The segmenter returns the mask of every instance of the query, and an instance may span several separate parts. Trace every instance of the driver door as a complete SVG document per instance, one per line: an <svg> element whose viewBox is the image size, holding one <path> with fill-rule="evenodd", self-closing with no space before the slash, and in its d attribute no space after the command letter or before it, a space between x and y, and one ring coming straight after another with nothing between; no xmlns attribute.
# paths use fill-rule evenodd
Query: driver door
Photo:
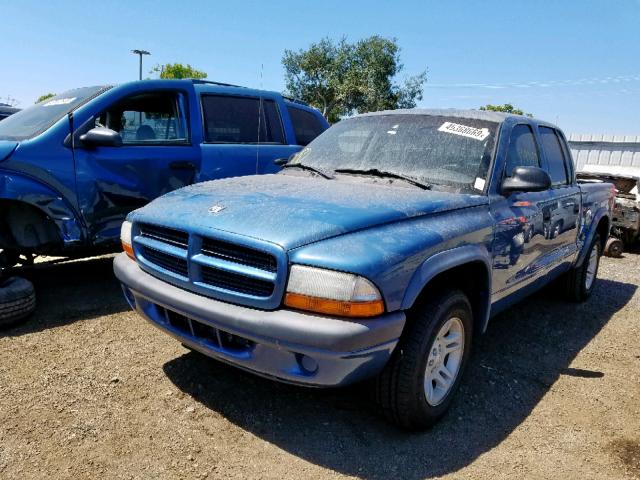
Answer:
<svg viewBox="0 0 640 480"><path fill-rule="evenodd" d="M168 192L192 183L200 166L200 150L192 145L186 114L187 94L173 89L156 91L136 93L114 102L91 119L88 127L106 127L119 133L122 139L122 146L101 146L85 149L79 141L75 151L77 186L79 203L89 230L91 244L97 244L113 241L118 238L121 223L129 212Z"/></svg>

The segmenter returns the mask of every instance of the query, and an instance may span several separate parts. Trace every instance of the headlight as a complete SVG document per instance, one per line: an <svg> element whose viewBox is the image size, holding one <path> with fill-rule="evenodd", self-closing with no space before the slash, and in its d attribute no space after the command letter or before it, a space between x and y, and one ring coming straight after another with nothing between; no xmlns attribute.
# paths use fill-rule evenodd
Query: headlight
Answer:
<svg viewBox="0 0 640 480"><path fill-rule="evenodd" d="M367 279L357 275L300 265L292 265L284 302L286 306L298 309L333 315L349 317L372 317L384 313L384 303L378 289Z"/></svg>
<svg viewBox="0 0 640 480"><path fill-rule="evenodd" d="M123 221L121 228L121 237L120 235L122 247L125 253L131 258L135 260L135 258L132 247L131 230L132 232L132 223L128 221Z"/></svg>

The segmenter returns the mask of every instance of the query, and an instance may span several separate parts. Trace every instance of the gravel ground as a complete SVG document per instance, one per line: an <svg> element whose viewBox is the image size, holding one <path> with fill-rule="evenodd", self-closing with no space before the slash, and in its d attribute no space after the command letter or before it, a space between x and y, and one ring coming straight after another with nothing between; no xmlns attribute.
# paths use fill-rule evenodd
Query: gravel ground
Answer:
<svg viewBox="0 0 640 480"><path fill-rule="evenodd" d="M466 378L449 414L434 429L422 434L406 434L385 423L369 405L364 387L325 391L309 390L270 382L190 352L128 310L112 273L110 257L35 267L24 274L36 283L39 304L36 313L25 325L0 333L0 479L57 478L263 478L286 479L355 477L368 479L448 477L454 478L627 479L640 478L640 255L636 253L621 259L603 259L598 286L590 301L581 305L563 303L550 288L492 320L487 334L477 342Z"/></svg>

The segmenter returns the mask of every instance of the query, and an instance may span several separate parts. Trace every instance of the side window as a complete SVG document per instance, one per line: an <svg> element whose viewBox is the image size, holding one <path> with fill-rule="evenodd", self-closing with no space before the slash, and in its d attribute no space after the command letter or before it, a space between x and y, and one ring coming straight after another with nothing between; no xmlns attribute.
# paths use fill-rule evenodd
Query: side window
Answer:
<svg viewBox="0 0 640 480"><path fill-rule="evenodd" d="M186 143L188 139L183 95L175 92L158 92L141 94L126 98L98 116L95 121L96 126L103 126L119 132L124 144L135 145L154 144L167 144Z"/></svg>
<svg viewBox="0 0 640 480"><path fill-rule="evenodd" d="M568 174L566 168L565 156L559 139L554 129L541 126L539 128L542 144L549 166L549 173L553 185L566 185L568 182Z"/></svg>
<svg viewBox="0 0 640 480"><path fill-rule="evenodd" d="M529 125L523 124L518 124L513 129L511 134L507 156L505 172L505 176L511 176L514 168L520 166L529 166L540 167L540 161L532 129Z"/></svg>
<svg viewBox="0 0 640 480"><path fill-rule="evenodd" d="M314 114L298 108L292 107L287 107L290 116L292 121L298 145L306 146L326 129Z"/></svg>
<svg viewBox="0 0 640 480"><path fill-rule="evenodd" d="M262 100L262 109L259 98L220 95L202 95L205 131L205 141L213 143L284 143L283 129L278 109L274 101L268 99Z"/></svg>

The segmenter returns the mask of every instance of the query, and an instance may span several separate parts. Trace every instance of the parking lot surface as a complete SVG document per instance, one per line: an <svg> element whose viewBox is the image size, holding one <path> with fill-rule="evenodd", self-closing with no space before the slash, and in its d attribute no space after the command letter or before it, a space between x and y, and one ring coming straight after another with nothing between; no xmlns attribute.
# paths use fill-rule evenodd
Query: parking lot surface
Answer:
<svg viewBox="0 0 640 480"><path fill-rule="evenodd" d="M129 311L112 272L112 257L37 266L23 273L37 285L38 305L36 313L26 324L0 333L0 479L59 478L245 478L302 479L354 477L368 479L449 477L453 478L640 479L640 253L617 259L603 258L598 286L587 304L565 303L549 288L492 320L487 334L478 340L462 387L448 415L429 432L408 435L383 421L370 406L365 385L339 390L312 390L270 382L191 352Z"/></svg>

